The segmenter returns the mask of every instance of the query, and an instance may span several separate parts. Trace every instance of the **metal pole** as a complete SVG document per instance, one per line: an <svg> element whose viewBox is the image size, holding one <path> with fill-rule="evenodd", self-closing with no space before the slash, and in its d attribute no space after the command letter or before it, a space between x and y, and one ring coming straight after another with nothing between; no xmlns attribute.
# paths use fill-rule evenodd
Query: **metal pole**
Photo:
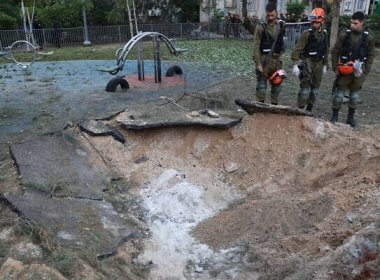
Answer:
<svg viewBox="0 0 380 280"><path fill-rule="evenodd" d="M143 50L143 42L141 39L138 44L138 48L137 52L138 56L137 66L138 70L138 79L141 81L145 79L144 75L144 71Z"/></svg>
<svg viewBox="0 0 380 280"><path fill-rule="evenodd" d="M155 51L154 56L154 61L155 79L155 83L160 83L162 80L161 73L161 69L160 52L160 48L159 41L157 36L154 36L153 39L153 43Z"/></svg>
<svg viewBox="0 0 380 280"><path fill-rule="evenodd" d="M83 6L82 11L83 18L84 32L84 40L83 45L86 46L90 46L91 44L91 42L89 40L88 30L87 23L86 11L85 6Z"/></svg>
<svg viewBox="0 0 380 280"><path fill-rule="evenodd" d="M46 40L45 29L42 29L43 34L43 38L44 42L43 43L43 47L46 48L47 47Z"/></svg>

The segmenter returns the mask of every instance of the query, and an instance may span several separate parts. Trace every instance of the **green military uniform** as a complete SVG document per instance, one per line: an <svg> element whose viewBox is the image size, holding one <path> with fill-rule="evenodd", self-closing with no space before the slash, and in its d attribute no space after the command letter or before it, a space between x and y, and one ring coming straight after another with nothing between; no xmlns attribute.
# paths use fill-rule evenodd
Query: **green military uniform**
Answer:
<svg viewBox="0 0 380 280"><path fill-rule="evenodd" d="M257 101L261 102L265 102L266 93L267 85L267 80L273 73L279 69L281 69L282 63L280 60L281 53L277 53L273 52L270 58L267 59L268 54L263 53L261 47L262 40L265 35L266 37L265 31L263 25L264 25L269 35L274 39L280 25L279 21L277 20L270 24L266 23L262 23L258 25L255 30L254 36L253 59L256 65L256 74L257 80L256 93L256 97ZM281 91L281 85L271 85L271 104L278 104L278 98ZM263 72L258 71L257 68L259 65L263 65ZM264 66L263 63L266 59L266 63Z"/></svg>
<svg viewBox="0 0 380 280"><path fill-rule="evenodd" d="M300 37L291 55L291 57L293 64L297 63L299 59L301 59L308 64L311 72L310 78L304 73L305 69L301 69L300 80L300 91L298 97L298 106L303 109L306 105L311 109L315 101L319 94L319 90L322 79L323 66L327 67L328 59L327 32L321 28L318 30L310 29L303 32ZM317 57L312 56L308 54L309 36L314 35L315 42L322 47L324 51L323 56Z"/></svg>
<svg viewBox="0 0 380 280"><path fill-rule="evenodd" d="M346 93L349 93L349 108L356 109L359 99L359 93L365 80L367 75L371 70L375 54L375 43L374 39L372 35L368 34L368 55L364 62L363 66L363 73L360 77L355 77L354 74L344 75L339 75L337 82L337 89L334 95L333 100L333 109L339 110L343 101L343 97L344 97ZM338 38L336 43L331 53L332 69L336 72L338 64L339 59L342 53L342 48L348 31L341 33ZM355 47L361 38L363 32L354 32L352 31L350 36L351 40L351 45Z"/></svg>

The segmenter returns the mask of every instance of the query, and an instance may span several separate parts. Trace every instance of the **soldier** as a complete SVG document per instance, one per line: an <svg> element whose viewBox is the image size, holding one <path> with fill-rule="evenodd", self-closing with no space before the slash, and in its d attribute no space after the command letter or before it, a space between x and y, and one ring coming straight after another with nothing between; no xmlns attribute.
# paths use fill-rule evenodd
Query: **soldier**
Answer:
<svg viewBox="0 0 380 280"><path fill-rule="evenodd" d="M359 92L361 89L366 77L371 69L375 54L375 43L372 35L370 35L364 25L364 14L361 12L355 12L351 18L351 29L345 31L340 34L334 47L331 53L332 70L337 74L336 82L336 89L333 98L333 112L331 122L334 123L338 121L338 113L346 93L349 93L348 115L346 123L352 127L356 127L356 122L354 118L355 110L357 106L359 98Z"/></svg>
<svg viewBox="0 0 380 280"><path fill-rule="evenodd" d="M316 99L319 94L319 89L323 75L327 72L328 56L327 35L327 31L322 28L325 14L324 10L320 8L317 8L312 11L312 15L310 16L311 22L311 28L302 33L291 55L291 58L293 62L293 68L292 73L300 79L300 91L298 95L298 108L305 109L311 112ZM300 59L303 61L299 67L296 62Z"/></svg>
<svg viewBox="0 0 380 280"><path fill-rule="evenodd" d="M281 20L277 20L277 14L275 5L271 1L266 7L266 22L261 22L256 28L254 36L254 40L253 59L256 65L257 86L256 87L256 100L259 102L265 102L267 83L267 78L271 84L271 104L278 105L278 98L281 91L281 83L284 77L284 73L281 69L282 63L280 60L281 55L284 50L284 42L283 40L285 23Z"/></svg>

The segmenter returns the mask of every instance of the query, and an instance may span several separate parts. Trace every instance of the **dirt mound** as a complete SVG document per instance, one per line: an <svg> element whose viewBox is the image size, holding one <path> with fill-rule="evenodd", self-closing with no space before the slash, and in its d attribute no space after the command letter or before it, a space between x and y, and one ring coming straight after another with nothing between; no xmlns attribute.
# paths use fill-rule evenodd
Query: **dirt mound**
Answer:
<svg viewBox="0 0 380 280"><path fill-rule="evenodd" d="M135 214L140 223L144 224L148 233L143 252L137 261L151 265L151 279L179 278L197 279L299 279L375 279L378 275L379 232L380 170L380 127L367 127L355 132L345 125L334 126L327 122L307 117L291 117L267 114L256 114L245 118L241 124L228 130L189 128L156 129L145 131L123 131L127 140L124 145L108 137L90 138L91 145L102 156L109 166L134 184L129 192L141 200L141 208Z"/></svg>

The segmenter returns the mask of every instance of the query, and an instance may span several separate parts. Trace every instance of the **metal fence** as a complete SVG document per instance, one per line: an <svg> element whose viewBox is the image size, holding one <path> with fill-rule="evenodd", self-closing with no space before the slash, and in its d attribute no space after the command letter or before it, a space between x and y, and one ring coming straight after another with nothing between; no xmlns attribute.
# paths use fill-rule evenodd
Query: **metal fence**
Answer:
<svg viewBox="0 0 380 280"><path fill-rule="evenodd" d="M208 24L202 23L180 23L176 24L138 24L139 31L152 31L161 33L170 38L183 39L218 39L222 38L231 39L251 39L252 35L240 24L218 23L212 23ZM36 45L45 48L82 45L84 40L84 30L81 26L77 28L67 28L39 29L33 30L33 37ZM125 25L117 26L89 27L89 38L92 44L96 45L103 44L125 43L131 38L129 26ZM302 32L310 26L308 23L290 23L286 25L286 46L292 47ZM25 40L26 36L24 30L0 30L0 50L10 45L17 40Z"/></svg>

